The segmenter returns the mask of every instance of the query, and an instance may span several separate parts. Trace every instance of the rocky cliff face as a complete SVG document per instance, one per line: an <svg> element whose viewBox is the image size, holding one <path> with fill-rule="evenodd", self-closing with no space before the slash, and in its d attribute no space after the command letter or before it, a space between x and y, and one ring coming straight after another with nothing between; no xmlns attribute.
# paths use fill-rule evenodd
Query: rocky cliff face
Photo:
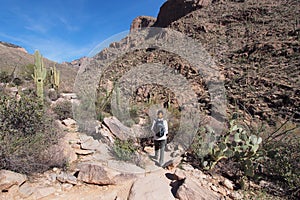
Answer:
<svg viewBox="0 0 300 200"><path fill-rule="evenodd" d="M154 25L156 27L166 27L170 25L173 22L193 11L209 5L214 1L211 0L167 0L162 6L158 15L157 20Z"/></svg>

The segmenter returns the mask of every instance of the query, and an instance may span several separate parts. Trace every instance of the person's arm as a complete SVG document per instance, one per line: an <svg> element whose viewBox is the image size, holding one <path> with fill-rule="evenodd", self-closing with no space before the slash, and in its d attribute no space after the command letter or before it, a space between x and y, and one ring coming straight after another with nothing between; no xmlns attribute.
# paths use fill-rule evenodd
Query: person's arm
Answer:
<svg viewBox="0 0 300 200"><path fill-rule="evenodd" d="M154 134L155 119L154 118L152 125L151 130Z"/></svg>
<svg viewBox="0 0 300 200"><path fill-rule="evenodd" d="M165 133L167 136L168 132L168 125L167 120L164 120Z"/></svg>

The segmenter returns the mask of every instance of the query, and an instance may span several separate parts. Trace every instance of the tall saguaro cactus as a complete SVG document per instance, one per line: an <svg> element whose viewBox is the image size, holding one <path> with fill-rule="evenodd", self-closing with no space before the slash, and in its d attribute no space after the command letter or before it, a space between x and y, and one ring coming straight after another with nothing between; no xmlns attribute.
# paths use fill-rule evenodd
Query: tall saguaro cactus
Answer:
<svg viewBox="0 0 300 200"><path fill-rule="evenodd" d="M52 88L57 90L59 86L60 80L60 72L57 70L55 64L54 67L51 68L50 74L51 78L50 76L51 86Z"/></svg>
<svg viewBox="0 0 300 200"><path fill-rule="evenodd" d="M45 67L44 68L43 58L39 51L35 51L34 55L35 61L34 69L34 73L32 76L35 82L37 91L37 94L42 100L44 96L44 82L46 78L47 71Z"/></svg>

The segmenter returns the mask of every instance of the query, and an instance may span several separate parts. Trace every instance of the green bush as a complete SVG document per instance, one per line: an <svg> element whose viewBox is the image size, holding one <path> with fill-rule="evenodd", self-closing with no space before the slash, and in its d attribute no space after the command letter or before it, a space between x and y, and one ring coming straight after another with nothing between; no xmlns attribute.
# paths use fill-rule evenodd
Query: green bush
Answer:
<svg viewBox="0 0 300 200"><path fill-rule="evenodd" d="M141 155L142 154L137 153L139 150L140 149L136 146L135 145L133 140L131 139L123 141L119 139L116 139L113 145L110 150L113 156L118 160L119 160L132 163L142 168L145 168L145 163Z"/></svg>
<svg viewBox="0 0 300 200"><path fill-rule="evenodd" d="M285 189L286 193L291 197L299 197L300 193L300 142L299 137L296 136L291 138L278 141L274 141L264 146L264 151L265 149L266 154L262 162L261 162L264 167L264 173L263 177L275 183L281 187Z"/></svg>
<svg viewBox="0 0 300 200"><path fill-rule="evenodd" d="M22 96L20 100L3 95L4 96L0 96L0 169L7 169L22 173L27 173L40 172L48 169L53 166L60 166L64 165L64 159L59 152L58 154L58 149L54 149L50 150L53 145L57 144L60 135L58 130L54 129L52 118L45 112L42 102L36 97L32 95ZM60 156L54 158L53 155L60 155Z"/></svg>
<svg viewBox="0 0 300 200"><path fill-rule="evenodd" d="M133 141L131 140L127 140L123 141L118 139L116 139L113 145L112 150L113 155L119 160L127 161L131 161L134 157L135 155L136 150L137 152L137 147L135 147Z"/></svg>
<svg viewBox="0 0 300 200"><path fill-rule="evenodd" d="M58 119L63 120L69 118L73 118L72 105L73 104L69 101L60 101L62 102L57 102L57 103L53 108L54 113L56 114Z"/></svg>

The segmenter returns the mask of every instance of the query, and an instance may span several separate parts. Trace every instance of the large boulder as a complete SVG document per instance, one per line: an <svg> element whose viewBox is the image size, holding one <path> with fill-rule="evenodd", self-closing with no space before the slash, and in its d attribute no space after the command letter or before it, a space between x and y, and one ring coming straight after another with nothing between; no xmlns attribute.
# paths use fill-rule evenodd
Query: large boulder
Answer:
<svg viewBox="0 0 300 200"><path fill-rule="evenodd" d="M85 163L87 164L83 164L78 168L80 168L78 176L78 180L82 181L86 183L100 185L110 185L115 184L114 177L114 175L112 174L100 164L96 163Z"/></svg>
<svg viewBox="0 0 300 200"><path fill-rule="evenodd" d="M113 116L113 117L104 118L103 123L107 126L114 136L121 140L126 140L130 138L132 130L128 127L123 124L117 118Z"/></svg>
<svg viewBox="0 0 300 200"><path fill-rule="evenodd" d="M8 190L10 188L15 185L19 186L27 180L27 177L24 175L14 172L7 170L0 170L0 191Z"/></svg>
<svg viewBox="0 0 300 200"><path fill-rule="evenodd" d="M48 96L51 101L56 101L58 99L58 95L56 90L54 88L50 88L48 91Z"/></svg>

